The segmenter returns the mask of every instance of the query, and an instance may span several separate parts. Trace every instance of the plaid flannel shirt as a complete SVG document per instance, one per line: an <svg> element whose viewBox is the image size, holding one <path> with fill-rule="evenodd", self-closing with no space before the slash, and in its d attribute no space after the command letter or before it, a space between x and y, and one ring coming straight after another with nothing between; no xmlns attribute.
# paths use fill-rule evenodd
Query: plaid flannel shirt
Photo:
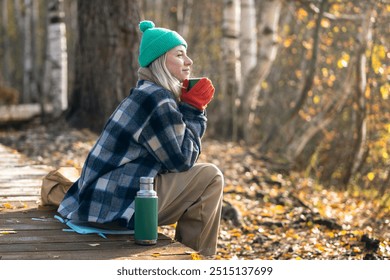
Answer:
<svg viewBox="0 0 390 280"><path fill-rule="evenodd" d="M128 97L123 100L108 120L100 136L86 158L80 178L74 183L59 206L58 211L63 217L75 220L102 223L106 223L115 221L131 229L133 228L134 201L140 185L139 178L143 176L155 177L158 173L186 171L194 165L201 151L201 138L205 132L207 119L204 113L184 103L177 103L171 92L149 81L141 80L137 84Z"/></svg>

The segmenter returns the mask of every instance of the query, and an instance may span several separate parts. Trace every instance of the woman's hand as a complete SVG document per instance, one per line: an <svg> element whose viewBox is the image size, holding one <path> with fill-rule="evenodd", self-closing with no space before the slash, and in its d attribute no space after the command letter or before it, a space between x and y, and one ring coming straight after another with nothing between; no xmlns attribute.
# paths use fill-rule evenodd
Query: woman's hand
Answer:
<svg viewBox="0 0 390 280"><path fill-rule="evenodd" d="M183 85L181 97L180 96L181 101L191 105L198 109L203 111L207 106L208 103L212 100L215 90L213 85L211 81L207 78L203 77L188 91L189 80L187 79L183 81Z"/></svg>

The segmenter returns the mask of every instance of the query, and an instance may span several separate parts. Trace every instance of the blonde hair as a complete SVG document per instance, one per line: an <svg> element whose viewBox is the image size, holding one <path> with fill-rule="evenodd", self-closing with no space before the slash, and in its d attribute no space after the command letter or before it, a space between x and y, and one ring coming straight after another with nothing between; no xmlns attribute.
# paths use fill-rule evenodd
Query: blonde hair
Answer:
<svg viewBox="0 0 390 280"><path fill-rule="evenodd" d="M156 83L165 88L173 92L177 100L180 100L181 90L181 82L171 74L167 68L165 63L167 54L165 52L165 54L161 56L152 62L149 67L154 77Z"/></svg>

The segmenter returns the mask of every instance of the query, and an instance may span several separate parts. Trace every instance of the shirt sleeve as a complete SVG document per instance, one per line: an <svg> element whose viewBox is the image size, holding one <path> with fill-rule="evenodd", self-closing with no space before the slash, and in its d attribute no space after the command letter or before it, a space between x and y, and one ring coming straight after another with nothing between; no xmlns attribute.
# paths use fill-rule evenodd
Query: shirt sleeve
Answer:
<svg viewBox="0 0 390 280"><path fill-rule="evenodd" d="M205 132L207 120L205 113L189 106L182 104L178 105L173 98L158 98L154 97L144 102L154 103L155 107L148 103L146 107L154 108L148 112L150 114L147 121L139 132L139 141L157 161L161 163L162 167L170 172L181 172L190 169L196 162L201 152L201 139Z"/></svg>

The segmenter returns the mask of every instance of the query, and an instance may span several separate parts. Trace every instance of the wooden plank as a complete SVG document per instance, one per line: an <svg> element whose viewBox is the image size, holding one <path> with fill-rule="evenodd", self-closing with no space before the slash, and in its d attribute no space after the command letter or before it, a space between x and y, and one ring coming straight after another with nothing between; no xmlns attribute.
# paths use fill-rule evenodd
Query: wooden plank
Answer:
<svg viewBox="0 0 390 280"><path fill-rule="evenodd" d="M30 188L40 190L40 188L42 184L42 178L36 179L27 178L29 179L23 179L5 180L0 178L0 192L2 193L8 189L12 190L16 188L23 191L25 189L29 190Z"/></svg>
<svg viewBox="0 0 390 280"><path fill-rule="evenodd" d="M58 222L59 223L48 223L48 224L44 226L37 224L27 224L19 223L4 225L0 225L0 231L12 230L14 231L29 230L33 230L37 231L42 230L56 229L60 229L64 228L62 224Z"/></svg>
<svg viewBox="0 0 390 280"><path fill-rule="evenodd" d="M163 243L152 246L140 246L136 249L132 248L126 248L111 250L88 250L86 251L80 250L76 252L70 251L56 251L56 250L44 252L0 252L0 260L50 260L54 259L61 260L98 260L119 259L126 260L124 259L135 260L190 260L193 250L177 242L168 244Z"/></svg>
<svg viewBox="0 0 390 280"><path fill-rule="evenodd" d="M53 169L52 167L48 166L37 165L25 166L23 165L19 167L12 166L4 167L2 166L0 170L0 177L2 180L6 180L6 179L10 180L21 179L25 178L26 179L39 178L43 178L47 173Z"/></svg>
<svg viewBox="0 0 390 280"><path fill-rule="evenodd" d="M41 219L48 218L52 218L57 213L55 208L51 207L39 207L41 208L26 209L10 210L6 212L0 212L0 220L3 219L8 219L9 217L16 218L43 218Z"/></svg>
<svg viewBox="0 0 390 280"><path fill-rule="evenodd" d="M19 121L24 121L29 120L40 115L41 113L41 108L40 104L36 103L32 103L28 104L6 105L1 105L0 108L0 123L3 123ZM45 106L45 111L50 113L53 109L51 104L49 104Z"/></svg>
<svg viewBox="0 0 390 280"><path fill-rule="evenodd" d="M61 243L72 242L104 242L121 241L132 240L134 236L130 235L106 235L106 239L96 234L87 234L83 235L65 231L54 229L56 230L46 230L38 232L29 230L21 231L16 231L12 234L9 234L4 238L0 232L0 244L6 244L29 243L38 242L42 243L63 242ZM168 239L168 237L162 235L158 237L161 239Z"/></svg>
<svg viewBox="0 0 390 280"><path fill-rule="evenodd" d="M29 203L33 205L37 205L39 200L40 200L40 196L16 196L14 197L0 196L0 207L2 203L6 203L8 202L12 204L19 203Z"/></svg>
<svg viewBox="0 0 390 280"><path fill-rule="evenodd" d="M60 251L72 251L76 252L81 251L91 251L96 250L100 251L105 250L130 249L134 251L140 252L145 250L145 246L136 245L133 239L122 240L118 241L107 241L103 242L104 238L101 238L102 240L91 242L80 241L78 242L47 242L43 243L39 242L29 243L4 244L0 244L0 252L35 252ZM159 246L165 246L171 243L171 240L159 240Z"/></svg>
<svg viewBox="0 0 390 280"><path fill-rule="evenodd" d="M3 188L1 185L0 188L0 195L4 197L26 196L40 196L41 191L40 190L39 188L35 187L27 187L17 188L17 191L11 188Z"/></svg>
<svg viewBox="0 0 390 280"><path fill-rule="evenodd" d="M0 220L0 228L5 227L9 227L20 224L25 225L31 225L31 226L44 229L54 224L57 225L64 225L56 219L55 220L54 216L48 217L42 218L44 217L15 217L12 215L2 215L2 217Z"/></svg>

